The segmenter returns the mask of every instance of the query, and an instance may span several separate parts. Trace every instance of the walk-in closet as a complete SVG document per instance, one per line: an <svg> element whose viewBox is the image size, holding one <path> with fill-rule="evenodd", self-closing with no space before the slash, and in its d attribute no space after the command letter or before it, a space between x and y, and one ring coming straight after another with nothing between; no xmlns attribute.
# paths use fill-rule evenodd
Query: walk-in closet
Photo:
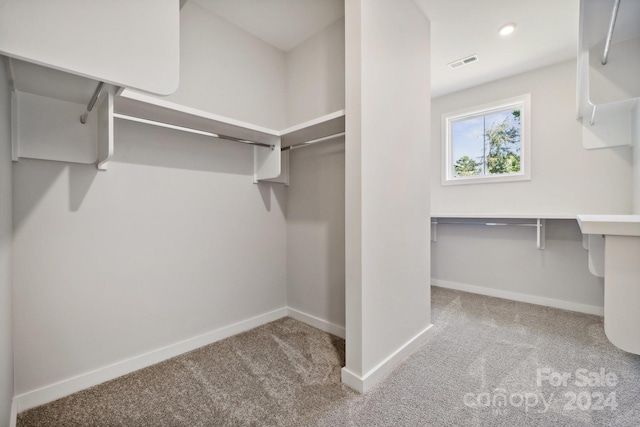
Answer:
<svg viewBox="0 0 640 427"><path fill-rule="evenodd" d="M324 2L252 2L240 16L233 2L199 0L96 4L70 0L62 6L6 0L11 12L0 19L0 53L5 54L1 79L11 99L11 154L13 173L13 296L14 410L22 411L288 315L347 340L343 382L362 392L373 385L429 334L428 181L398 193L398 185L426 177L429 94L429 22L414 3ZM299 33L294 43L269 38L266 26L291 25ZM420 207L407 219L402 212L407 205ZM363 38L380 40L374 47L363 42ZM402 252L419 248L409 258ZM261 39L246 29L254 26Z"/></svg>

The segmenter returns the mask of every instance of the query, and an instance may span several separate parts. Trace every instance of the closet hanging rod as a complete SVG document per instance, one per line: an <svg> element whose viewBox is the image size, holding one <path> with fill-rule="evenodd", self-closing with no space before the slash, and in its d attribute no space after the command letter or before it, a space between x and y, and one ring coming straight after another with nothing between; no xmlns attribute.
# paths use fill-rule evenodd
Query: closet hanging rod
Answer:
<svg viewBox="0 0 640 427"><path fill-rule="evenodd" d="M113 117L121 119L155 126L197 134L230 141L250 145L264 147L274 150L274 145L242 139L226 135L218 134L210 132L192 128L146 119L131 116L118 113L114 113Z"/></svg>
<svg viewBox="0 0 640 427"><path fill-rule="evenodd" d="M91 112L95 105L98 99L101 94L104 84L104 82L99 82L95 91L87 107L86 111L81 115L80 120L82 124L86 124L87 119L90 112Z"/></svg>
<svg viewBox="0 0 640 427"><path fill-rule="evenodd" d="M536 243L537 249L545 249L546 245L546 219L538 218L535 223L518 223L477 221L431 221L431 239L433 242L437 242L437 234L438 225L466 225L489 226L506 226L529 227L536 227Z"/></svg>
<svg viewBox="0 0 640 427"><path fill-rule="evenodd" d="M613 34L614 28L616 21L619 7L620 3L620 0L615 0L612 12L609 28L604 49L603 56L601 62L603 66L607 64L609 52Z"/></svg>
<svg viewBox="0 0 640 427"><path fill-rule="evenodd" d="M282 148L281 151L286 151L307 146L333 139L340 137L345 135L345 132L342 132L338 133L323 137L304 142L296 144L286 147Z"/></svg>

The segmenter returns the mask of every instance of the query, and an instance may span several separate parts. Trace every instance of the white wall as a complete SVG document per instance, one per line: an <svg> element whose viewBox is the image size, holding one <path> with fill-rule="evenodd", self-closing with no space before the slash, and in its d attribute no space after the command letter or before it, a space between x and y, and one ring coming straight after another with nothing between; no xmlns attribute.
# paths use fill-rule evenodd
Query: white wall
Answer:
<svg viewBox="0 0 640 427"><path fill-rule="evenodd" d="M292 126L344 108L345 79L344 75L345 63L345 49L344 18L341 18L288 52L286 58L287 125Z"/></svg>
<svg viewBox="0 0 640 427"><path fill-rule="evenodd" d="M345 326L345 235L344 231L345 211L345 188L344 137L290 152L290 185L287 189L287 306L341 327ZM294 125L344 108L345 93L344 88L344 19L340 19L287 53L287 108L288 124Z"/></svg>
<svg viewBox="0 0 640 427"><path fill-rule="evenodd" d="M253 149L125 122L117 124L116 154L108 172L98 173L94 167L42 161L22 160L15 166L15 240L14 244L15 316L16 386L18 394L237 322L284 306L286 280L284 198L282 187L252 184Z"/></svg>
<svg viewBox="0 0 640 427"><path fill-rule="evenodd" d="M12 248L12 192L10 118L10 96L7 76L3 60L0 56L0 426L9 426L10 408L14 390L13 377L13 351L12 328L12 270L11 266Z"/></svg>
<svg viewBox="0 0 640 427"><path fill-rule="evenodd" d="M346 153L346 314L347 358L343 378L348 384L365 390L379 379L378 375L398 363L411 340L423 335L430 323L429 268L429 153L430 79L429 22L413 1L346 0L346 90L347 130Z"/></svg>
<svg viewBox="0 0 640 427"><path fill-rule="evenodd" d="M180 34L180 83L178 91L164 98L170 101L276 130L280 130L286 127L285 93L285 54L281 51L241 29L193 2L187 2L181 11Z"/></svg>
<svg viewBox="0 0 640 427"><path fill-rule="evenodd" d="M432 284L447 287L515 299L595 314L601 314L604 296L603 279L592 275L588 268L588 252L582 248L582 235L576 220L546 220L546 250L536 250L536 230L531 227L492 227L468 225L437 225L437 241L431 244Z"/></svg>
<svg viewBox="0 0 640 427"><path fill-rule="evenodd" d="M122 121L116 122L115 155L108 172L97 172L95 166L21 159L14 167L14 244L15 324L16 394L23 393L283 307L286 303L286 262L285 191L280 185L252 184L253 147ZM182 12L189 17L188 24L214 26L205 30L184 26L185 41L200 33L216 32L218 39L197 40L199 45L209 49L200 70L188 70L183 74L184 92L176 94L174 100L197 100L213 112L277 128L284 125L284 56L215 18L189 1ZM203 78L209 83L198 86L199 98L190 82ZM221 65L214 73L206 69L214 61ZM279 104L268 99L279 92ZM259 60L260 66L248 65Z"/></svg>
<svg viewBox="0 0 640 427"><path fill-rule="evenodd" d="M341 327L345 325L345 167L344 137L290 152L290 185L287 190L287 306Z"/></svg>
<svg viewBox="0 0 640 427"><path fill-rule="evenodd" d="M582 148L580 123L575 120L575 61L568 61L438 98L433 100L432 212L450 214L557 214L574 215L578 213L627 213L631 212L632 176L631 147L590 150ZM580 311L599 312L603 305L603 280L589 274L587 253L582 247L582 236L575 220L547 220L547 246L545 250L536 250L534 229L529 228L450 225L438 226L437 242L432 244L432 283L465 289L469 286L480 286L476 291L506 296L503 292L514 292L521 298ZM442 113L531 92L532 181L452 186L442 186L440 179L441 158L440 117Z"/></svg>
<svg viewBox="0 0 640 427"><path fill-rule="evenodd" d="M575 117L576 64L574 60L562 63L440 97L433 100L432 126L431 195L432 213L523 214L623 214L631 212L632 177L631 152L629 146L599 150L587 150L582 147L581 126ZM466 185L441 186L441 114L531 92L531 146L532 164L531 181Z"/></svg>

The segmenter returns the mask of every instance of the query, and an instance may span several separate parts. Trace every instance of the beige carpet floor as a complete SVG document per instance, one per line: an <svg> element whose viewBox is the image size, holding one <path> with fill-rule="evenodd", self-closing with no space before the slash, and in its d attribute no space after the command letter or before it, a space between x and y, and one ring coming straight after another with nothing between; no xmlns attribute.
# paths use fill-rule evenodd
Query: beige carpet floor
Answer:
<svg viewBox="0 0 640 427"><path fill-rule="evenodd" d="M602 319L598 317L437 288L432 290L433 337L370 392L361 396L340 384L340 368L344 362L344 341L289 318L277 321L51 403L19 414L17 427L36 426L617 426L640 426L640 357L623 352L610 344L604 335Z"/></svg>

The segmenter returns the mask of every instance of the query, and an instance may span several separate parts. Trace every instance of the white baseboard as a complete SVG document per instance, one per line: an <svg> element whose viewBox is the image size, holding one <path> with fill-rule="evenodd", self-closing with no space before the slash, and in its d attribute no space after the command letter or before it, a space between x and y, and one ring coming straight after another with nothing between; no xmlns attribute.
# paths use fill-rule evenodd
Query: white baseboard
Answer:
<svg viewBox="0 0 640 427"><path fill-rule="evenodd" d="M279 309L217 329L201 335L194 337L136 356L76 376L47 386L18 395L14 397L12 410L17 413L37 406L42 405L71 394L157 363L248 330L287 316L287 307Z"/></svg>
<svg viewBox="0 0 640 427"><path fill-rule="evenodd" d="M309 325L326 332L339 337L345 339L345 328L317 317L292 308L287 306L287 315L293 318Z"/></svg>
<svg viewBox="0 0 640 427"><path fill-rule="evenodd" d="M17 416L18 412L17 407L17 403L15 399L12 400L11 409L9 423L9 427L16 427L17 421Z"/></svg>
<svg viewBox="0 0 640 427"><path fill-rule="evenodd" d="M431 284L434 286L488 296L528 303L594 315L600 316L604 316L604 309L600 306L595 306L568 301L549 298L496 289L473 285L465 284L437 279L431 279Z"/></svg>
<svg viewBox="0 0 640 427"><path fill-rule="evenodd" d="M424 329L372 369L361 377L351 371L346 367L342 368L341 374L342 382L353 389L361 393L365 393L375 386L382 378L390 372L412 353L431 336L433 332L432 325L430 325Z"/></svg>

